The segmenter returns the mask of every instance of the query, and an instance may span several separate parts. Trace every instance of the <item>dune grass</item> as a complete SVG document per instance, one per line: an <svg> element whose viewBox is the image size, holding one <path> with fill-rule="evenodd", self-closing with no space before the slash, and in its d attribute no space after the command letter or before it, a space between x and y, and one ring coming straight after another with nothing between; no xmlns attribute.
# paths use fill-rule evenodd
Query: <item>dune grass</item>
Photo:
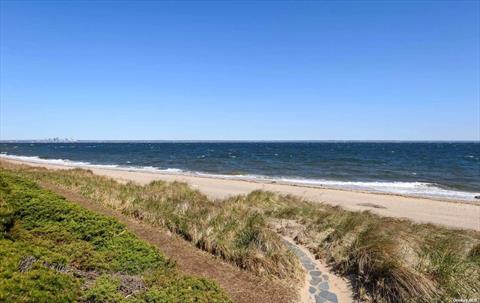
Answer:
<svg viewBox="0 0 480 303"><path fill-rule="evenodd" d="M175 265L155 248L139 240L121 224L114 220L88 211L49 191L40 188L33 182L0 169L0 302L193 302L231 302L218 286L209 280L181 275L175 268Z"/></svg>
<svg viewBox="0 0 480 303"><path fill-rule="evenodd" d="M135 218L166 228L193 243L198 247L215 255L219 256L243 269L257 273L282 278L297 278L301 272L299 263L295 256L286 248L278 235L268 227L265 216L241 203L234 201L230 203L215 203L197 191L190 189L186 184L177 182L169 183L158 181L142 186L131 183L121 184L109 178L93 175L90 171L77 169L57 173L43 170L35 170L34 176L40 180L47 180L65 188L73 190L90 199L100 202Z"/></svg>
<svg viewBox="0 0 480 303"><path fill-rule="evenodd" d="M51 171L35 168L16 169L16 173L27 175L43 182L52 183L114 208L139 219L168 228L201 248L250 271L288 279L298 277L300 270L294 256L286 249L274 230L290 236L306 246L317 256L326 260L339 274L351 277L356 293L361 300L380 302L445 302L461 298L480 299L480 233L475 231L455 230L427 224L415 224L406 220L380 217L369 212L353 212L322 204L306 202L291 196L282 196L268 192L256 191L248 195L238 196L222 201L213 201L182 183L169 183L158 181L142 186L131 183L121 184L109 178L94 175L86 170Z"/></svg>

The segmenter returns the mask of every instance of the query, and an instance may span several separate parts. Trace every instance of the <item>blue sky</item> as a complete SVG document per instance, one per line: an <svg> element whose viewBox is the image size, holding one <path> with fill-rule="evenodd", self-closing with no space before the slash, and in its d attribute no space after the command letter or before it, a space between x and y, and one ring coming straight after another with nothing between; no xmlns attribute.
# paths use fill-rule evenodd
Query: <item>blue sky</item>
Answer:
<svg viewBox="0 0 480 303"><path fill-rule="evenodd" d="M77 139L105 139L276 140L280 139L315 140L480 140L480 1L436 1L308 2L286 1L239 2L71 1L1 1L0 53L0 139L38 139L50 137L71 137Z"/></svg>

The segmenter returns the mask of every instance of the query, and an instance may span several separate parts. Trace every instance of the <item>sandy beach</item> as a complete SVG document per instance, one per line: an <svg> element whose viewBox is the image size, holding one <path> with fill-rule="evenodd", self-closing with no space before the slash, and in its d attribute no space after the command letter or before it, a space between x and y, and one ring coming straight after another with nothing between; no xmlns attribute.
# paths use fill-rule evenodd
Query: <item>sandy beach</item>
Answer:
<svg viewBox="0 0 480 303"><path fill-rule="evenodd" d="M325 203L332 205L337 205L349 210L359 211L368 210L379 215L391 217L409 219L415 222L436 224L455 228L480 230L480 203L460 201L454 201L426 198L412 197L388 194L355 191L303 186L288 184L256 182L252 181L227 179L141 171L133 171L92 167L88 167L93 173L110 177L123 182L133 181L144 185L154 180L175 181L185 182L212 198L219 199L234 195L245 194L257 189L272 191L281 194L291 194L312 202ZM70 169L77 166L71 165L59 165L4 159L0 160L3 166L7 163L20 164L42 167L50 169Z"/></svg>

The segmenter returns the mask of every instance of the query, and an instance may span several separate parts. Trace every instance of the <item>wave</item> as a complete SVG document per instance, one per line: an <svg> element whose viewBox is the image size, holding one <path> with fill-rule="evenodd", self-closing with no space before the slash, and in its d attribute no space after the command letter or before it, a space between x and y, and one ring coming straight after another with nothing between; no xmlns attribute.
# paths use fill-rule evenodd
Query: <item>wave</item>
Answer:
<svg viewBox="0 0 480 303"><path fill-rule="evenodd" d="M41 158L37 156L21 156L5 154L0 154L0 158L22 161L33 163L44 164L49 164L65 166L70 167L93 168L101 168L121 170L140 171L152 172L173 173L180 173L184 172L180 169L174 168L161 169L151 166L145 166L141 167L135 166L131 166L112 164L94 164L89 162L66 160L68 159L47 159Z"/></svg>
<svg viewBox="0 0 480 303"><path fill-rule="evenodd" d="M439 198L459 200L476 201L475 196L480 195L480 193L476 193L452 190L442 188L432 183L420 182L396 182L372 181L368 182L352 181L342 181L319 179L311 179L284 177L271 177L259 175L226 175L203 173L193 173L196 175L208 177L213 177L229 179L250 180L254 181L273 182L285 184L289 184L320 187L336 189L342 189L363 191L403 195L425 197Z"/></svg>
<svg viewBox="0 0 480 303"><path fill-rule="evenodd" d="M480 193L469 192L445 189L440 187L436 184L424 182L403 182L371 181L367 182L359 181L344 181L320 179L312 179L278 176L274 177L261 175L246 175L238 174L234 175L209 173L183 170L176 168L167 168L163 169L151 166L129 166L113 164L95 164L88 162L65 160L67 159L44 159L37 156L21 156L4 154L0 154L0 158L30 162L32 163L62 165L69 167L94 168L100 168L158 173L194 176L227 179L275 183L290 184L338 189L344 189L383 193L425 197L439 198L459 200L476 201L475 196L480 195Z"/></svg>

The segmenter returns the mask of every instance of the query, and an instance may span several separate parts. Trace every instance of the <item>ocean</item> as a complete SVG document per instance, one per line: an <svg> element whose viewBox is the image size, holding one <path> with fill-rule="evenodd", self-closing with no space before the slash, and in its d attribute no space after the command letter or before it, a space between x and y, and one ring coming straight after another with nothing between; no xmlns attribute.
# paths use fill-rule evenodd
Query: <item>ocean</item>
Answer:
<svg viewBox="0 0 480 303"><path fill-rule="evenodd" d="M87 167L96 166L119 169L137 170L239 179L246 179L294 183L307 185L433 197L480 201L474 197L480 194L480 143L440 142L254 142L134 142L28 143L0 143L1 157L57 164L74 164Z"/></svg>

